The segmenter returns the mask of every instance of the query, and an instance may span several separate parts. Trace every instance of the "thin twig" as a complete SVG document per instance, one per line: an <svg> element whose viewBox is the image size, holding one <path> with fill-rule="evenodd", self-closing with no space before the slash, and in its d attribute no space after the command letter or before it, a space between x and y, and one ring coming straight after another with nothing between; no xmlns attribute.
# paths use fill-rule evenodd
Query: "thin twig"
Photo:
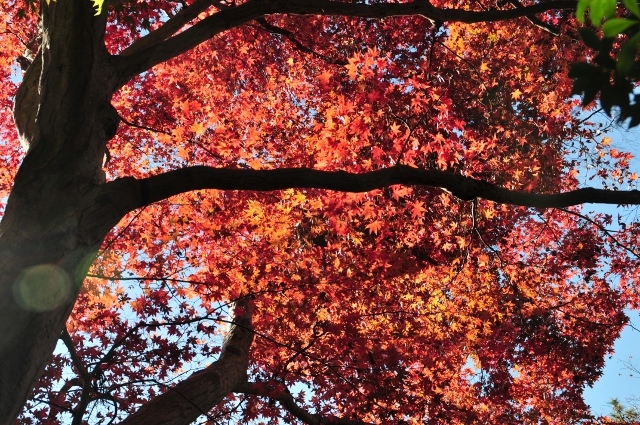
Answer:
<svg viewBox="0 0 640 425"><path fill-rule="evenodd" d="M640 255L632 249L626 245L618 241L615 236L612 235L611 231L605 228L605 227L586 216L577 212L573 211L563 208L557 208L557 209L566 213L574 215L586 221L595 226L604 233L611 238L614 243L628 252L632 254L635 258L640 258Z"/></svg>

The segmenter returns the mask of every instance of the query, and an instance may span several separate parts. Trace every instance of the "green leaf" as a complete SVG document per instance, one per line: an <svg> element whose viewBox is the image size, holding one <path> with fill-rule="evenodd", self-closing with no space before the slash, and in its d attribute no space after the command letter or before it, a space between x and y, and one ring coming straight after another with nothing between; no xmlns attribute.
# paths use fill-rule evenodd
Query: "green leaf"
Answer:
<svg viewBox="0 0 640 425"><path fill-rule="evenodd" d="M616 4L616 0L592 0L590 4L590 19L593 26L598 27L601 25L603 18L608 18L614 16L615 12Z"/></svg>
<svg viewBox="0 0 640 425"><path fill-rule="evenodd" d="M601 90L600 94L600 98L599 98L601 106L607 115L611 116L611 110L614 105L616 105L613 90L609 85L605 85Z"/></svg>
<svg viewBox="0 0 640 425"><path fill-rule="evenodd" d="M627 29L639 23L637 20L626 19L620 18L614 18L606 21L603 26L603 32L606 37L614 37L619 34L623 32Z"/></svg>
<svg viewBox="0 0 640 425"><path fill-rule="evenodd" d="M578 31L580 36L585 44L589 47L595 50L601 50L601 41L594 32L586 28L579 28Z"/></svg>
<svg viewBox="0 0 640 425"><path fill-rule="evenodd" d="M588 79L581 80L577 78L574 82L572 94L583 95L582 104L584 106L586 106L592 102L596 97L599 91L599 86L595 85Z"/></svg>
<svg viewBox="0 0 640 425"><path fill-rule="evenodd" d="M635 59L638 48L638 44L640 44L640 33L638 33L632 37L624 44L620 50L616 64L616 69L619 74L624 75L628 75L632 69L635 62Z"/></svg>
<svg viewBox="0 0 640 425"><path fill-rule="evenodd" d="M101 14L103 5L104 4L104 0L92 0L94 8L98 9L97 10L95 16L97 16Z"/></svg>
<svg viewBox="0 0 640 425"><path fill-rule="evenodd" d="M624 3L628 10L635 15L635 16L640 18L640 8L638 4L637 0L623 0Z"/></svg>
<svg viewBox="0 0 640 425"><path fill-rule="evenodd" d="M576 19L577 19L579 23L583 24L584 22L584 17L586 10L589 7L590 3L594 0L579 0L576 10Z"/></svg>
<svg viewBox="0 0 640 425"><path fill-rule="evenodd" d="M598 67L591 64L582 62L572 63L570 66L569 77L574 79L579 78L599 78L602 74L602 70Z"/></svg>

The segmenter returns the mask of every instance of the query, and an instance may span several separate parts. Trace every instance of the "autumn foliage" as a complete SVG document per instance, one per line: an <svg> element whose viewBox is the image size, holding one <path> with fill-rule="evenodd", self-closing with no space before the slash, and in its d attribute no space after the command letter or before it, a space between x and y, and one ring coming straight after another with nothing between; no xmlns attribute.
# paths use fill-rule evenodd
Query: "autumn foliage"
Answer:
<svg viewBox="0 0 640 425"><path fill-rule="evenodd" d="M505 424L586 423L593 419L581 391L600 377L604 361L627 319L623 309L640 307L638 279L640 223L580 208L536 208L455 195L434 185L382 185L376 190L329 191L291 180L283 190L190 190L129 212L106 237L83 285L58 345L19 418L19 423L106 423L122 421L218 358L235 317L252 336L245 379L216 404L200 411L199 423L264 423ZM130 176L140 180L172 170L199 165L240 170L311 169L362 174L399 165L444 171L510 190L542 194L568 192L588 184L624 190L634 186L637 175L628 169L631 155L614 146L580 108L580 99L571 96L570 62L583 61L588 51L578 36L571 1L512 20L499 15L469 23L454 16L441 22L418 14L378 18L312 14L268 14L224 28L186 52L139 73L113 95L112 104L122 119L116 135L109 142L105 168L107 182ZM51 6L2 1L0 69L1 189L5 200L23 155L12 118L13 97L23 75L17 58L28 62L38 49L38 12ZM128 60L127 47L157 30L182 9L202 7L183 29L256 1L156 1L107 3L107 51ZM435 1L432 5L444 11L495 12L495 1ZM516 10L536 3L504 1L496 10ZM346 3L387 4L381 1Z"/></svg>

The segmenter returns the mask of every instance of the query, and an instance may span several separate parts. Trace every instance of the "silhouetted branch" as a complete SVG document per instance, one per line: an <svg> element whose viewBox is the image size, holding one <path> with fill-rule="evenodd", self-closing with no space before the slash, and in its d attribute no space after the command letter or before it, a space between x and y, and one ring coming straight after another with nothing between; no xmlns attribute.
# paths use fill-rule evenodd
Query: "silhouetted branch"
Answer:
<svg viewBox="0 0 640 425"><path fill-rule="evenodd" d="M191 27L169 38L178 31L178 24L190 22L188 11L193 5L180 12L166 23L171 25L169 29L160 28L141 38L116 59L120 60L119 65L120 85L123 85L136 75L156 65L179 55L220 33L266 15L278 14L341 16L360 18L383 18L395 16L420 15L434 22L455 22L472 23L509 20L521 17L526 17L552 10L574 9L577 3L572 0L563 0L543 2L528 6L502 10L471 11L462 9L440 9L425 0L417 0L407 3L350 3L328 0L252 0L238 6L227 8L205 18ZM207 2L203 0L197 4L205 11Z"/></svg>
<svg viewBox="0 0 640 425"><path fill-rule="evenodd" d="M205 189L271 191L293 188L307 188L324 189L345 192L365 192L398 184L409 186L430 186L445 189L461 200L485 199L502 204L540 208L562 208L587 203L640 205L640 190L614 191L591 188L584 188L562 193L540 194L508 189L480 180L445 171L415 168L404 165L397 165L392 167L359 174L342 171L324 171L306 168L292 168L268 170L217 168L202 166L187 167L139 180L131 178L119 179L104 186L109 191L117 188L122 191L118 200L121 208L130 211L188 191Z"/></svg>
<svg viewBox="0 0 640 425"><path fill-rule="evenodd" d="M70 335L65 327L60 337L68 350L73 363L82 381L82 390L79 404L73 411L73 418L72 425L77 425L81 424L85 412L88 405L91 400L90 397L92 389L92 380L93 376L87 369L84 363L77 353L75 346Z"/></svg>
<svg viewBox="0 0 640 425"><path fill-rule="evenodd" d="M293 396L287 389L276 392L271 390L276 390L279 386L273 384L271 389L269 383L260 383L260 387L267 389L268 397L279 402L281 406L298 419L308 425L370 425L370 423L354 420L332 417L327 417L317 414L313 414L302 408L297 404ZM254 383L246 383L234 389L234 392L239 393L255 395L264 395L264 391L260 391L259 387Z"/></svg>
<svg viewBox="0 0 640 425"><path fill-rule="evenodd" d="M341 59L334 59L320 53L306 46L296 38L292 32L286 29L268 23L264 17L260 17L255 20L260 24L260 28L269 32L281 35L295 45L297 49L303 52L311 54L328 63L336 65L344 65L348 64L348 61Z"/></svg>

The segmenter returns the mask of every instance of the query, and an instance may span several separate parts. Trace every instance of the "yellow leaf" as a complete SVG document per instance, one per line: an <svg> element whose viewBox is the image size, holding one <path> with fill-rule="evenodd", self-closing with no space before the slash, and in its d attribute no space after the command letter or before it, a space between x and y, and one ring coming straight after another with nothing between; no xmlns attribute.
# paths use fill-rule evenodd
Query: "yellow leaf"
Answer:
<svg viewBox="0 0 640 425"><path fill-rule="evenodd" d="M255 170L261 169L263 165L263 161L259 159L253 159L248 162L248 163L251 168Z"/></svg>
<svg viewBox="0 0 640 425"><path fill-rule="evenodd" d="M293 200L295 204L302 204L306 201L306 197L304 193L300 192L296 192L294 196L293 195Z"/></svg>
<svg viewBox="0 0 640 425"><path fill-rule="evenodd" d="M520 98L522 94L522 92L518 89L517 89L511 93L511 95L512 99L516 100Z"/></svg>
<svg viewBox="0 0 640 425"><path fill-rule="evenodd" d="M96 8L96 11L95 16L97 16L101 14L103 5L104 4L104 0L93 0L94 8ZM47 0L47 3L49 3L49 0Z"/></svg>
<svg viewBox="0 0 640 425"><path fill-rule="evenodd" d="M359 62L357 58L353 57L349 59L349 63L344 67L347 69L349 78L353 80L355 80L358 74L358 64Z"/></svg>
<svg viewBox="0 0 640 425"><path fill-rule="evenodd" d="M484 217L485 218L490 219L495 217L495 211L492 207L488 206L482 210L482 213Z"/></svg>
<svg viewBox="0 0 640 425"><path fill-rule="evenodd" d="M195 122L190 126L190 130L196 134L198 136L202 135L205 131L206 128L204 124L199 122Z"/></svg>

